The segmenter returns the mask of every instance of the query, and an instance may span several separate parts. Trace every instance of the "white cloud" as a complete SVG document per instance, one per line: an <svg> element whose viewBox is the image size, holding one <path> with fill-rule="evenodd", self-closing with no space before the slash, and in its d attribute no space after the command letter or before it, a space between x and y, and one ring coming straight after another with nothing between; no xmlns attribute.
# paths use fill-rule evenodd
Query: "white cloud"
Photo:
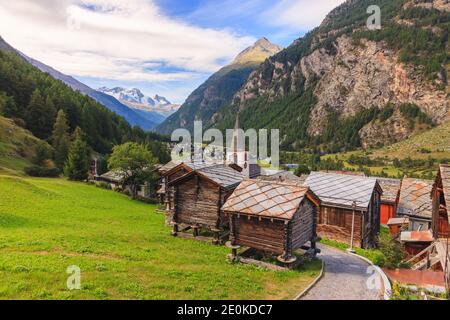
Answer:
<svg viewBox="0 0 450 320"><path fill-rule="evenodd" d="M280 0L276 5L263 14L263 18L266 23L276 26L286 27L298 32L303 31L308 31L320 25L320 24L329 12L336 7L346 1L344 0Z"/></svg>
<svg viewBox="0 0 450 320"><path fill-rule="evenodd" d="M85 77L90 76L109 79L128 81L167 81L189 79L197 74L210 73L221 67L221 62L232 60L237 53L252 43L256 39L237 35L228 30L216 30L197 27L187 23L164 16L152 0L14 0L0 0L0 25L1 35L12 45L26 54L70 75ZM165 66L165 71L159 71L161 66Z"/></svg>

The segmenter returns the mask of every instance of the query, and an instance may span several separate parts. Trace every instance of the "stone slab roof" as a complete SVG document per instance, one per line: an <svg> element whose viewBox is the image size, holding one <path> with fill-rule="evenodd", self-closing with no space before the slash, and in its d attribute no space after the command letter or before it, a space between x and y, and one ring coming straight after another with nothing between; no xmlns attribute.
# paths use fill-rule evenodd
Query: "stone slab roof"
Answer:
<svg viewBox="0 0 450 320"><path fill-rule="evenodd" d="M432 219L432 203L431 194L433 185L432 181L418 179L408 178L404 178L402 182L398 207L397 212L398 215L414 216L428 219Z"/></svg>
<svg viewBox="0 0 450 320"><path fill-rule="evenodd" d="M221 209L227 212L233 212L270 218L287 219L289 220L293 218L309 189L306 187L291 183L267 181L257 179L253 180L244 180L236 189Z"/></svg>
<svg viewBox="0 0 450 320"><path fill-rule="evenodd" d="M377 180L373 178L369 178L361 176L353 175L331 173L319 172L312 172L306 180L305 184L320 198L322 205L335 207L352 208L355 201L356 203L356 209L364 211L368 209L370 201L377 185Z"/></svg>

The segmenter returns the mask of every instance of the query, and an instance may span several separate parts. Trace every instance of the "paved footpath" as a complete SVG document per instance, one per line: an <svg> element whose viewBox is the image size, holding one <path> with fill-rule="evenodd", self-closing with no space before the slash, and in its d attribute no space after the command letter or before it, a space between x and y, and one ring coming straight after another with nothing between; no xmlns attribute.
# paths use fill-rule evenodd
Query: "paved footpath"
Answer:
<svg viewBox="0 0 450 320"><path fill-rule="evenodd" d="M340 250L322 245L318 245L322 252L318 256L325 264L325 272L323 277L316 285L302 300L379 300L381 297L378 290L369 290L366 283L370 275L366 273L369 264L360 259Z"/></svg>

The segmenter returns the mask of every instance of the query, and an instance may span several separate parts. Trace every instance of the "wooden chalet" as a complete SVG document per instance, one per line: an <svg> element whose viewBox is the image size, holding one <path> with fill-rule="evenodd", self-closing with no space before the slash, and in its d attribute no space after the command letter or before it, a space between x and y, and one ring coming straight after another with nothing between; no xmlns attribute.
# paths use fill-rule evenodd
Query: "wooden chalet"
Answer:
<svg viewBox="0 0 450 320"><path fill-rule="evenodd" d="M397 217L397 208L399 199L401 184L401 180L395 179L377 178L378 182L383 190L383 193L381 197L380 216L380 223L383 225L388 225L390 219Z"/></svg>
<svg viewBox="0 0 450 320"><path fill-rule="evenodd" d="M191 162L175 161L171 161L160 168L159 172L161 176L161 180L160 184L161 186L158 191L160 196L160 200L164 205L166 210L169 211L173 209L174 203L174 189L168 186L171 182L187 174L192 172L197 169L200 169L206 167L214 165L202 162Z"/></svg>
<svg viewBox="0 0 450 320"><path fill-rule="evenodd" d="M370 248L376 246L376 239L380 229L380 209L382 190L376 179L355 175L340 174L320 172L312 172L306 180L305 185L309 187L319 198L321 202L318 218L317 231L319 236L338 241L347 243L364 248Z"/></svg>
<svg viewBox="0 0 450 320"><path fill-rule="evenodd" d="M410 222L409 231L426 231L431 229L432 215L432 207L431 194L433 185L433 181L410 178L405 178L402 180L397 211L397 217L408 217Z"/></svg>
<svg viewBox="0 0 450 320"><path fill-rule="evenodd" d="M450 204L450 165L441 164L433 188L432 194L433 206L433 233L436 240L436 248L440 261L442 270L444 271L447 292L450 290L450 223L450 212L449 208Z"/></svg>
<svg viewBox="0 0 450 320"><path fill-rule="evenodd" d="M315 255L316 231L316 208L319 204L319 199L306 187L290 182L283 182L265 181L258 179L244 180L225 203L222 210L229 219L230 229L230 245L234 252L232 258L236 257L236 250L238 246L248 247L260 251L279 255L278 260L289 265L293 264L296 258L293 252L310 242Z"/></svg>
<svg viewBox="0 0 450 320"><path fill-rule="evenodd" d="M119 190L125 192L132 193L130 186L125 186L125 190L121 190L123 182L125 178L125 174L123 172L116 170L111 171L107 172L102 175L97 177L95 181L106 182L112 190ZM144 184L139 186L137 192L137 197L144 199L154 199L155 192L148 182Z"/></svg>
<svg viewBox="0 0 450 320"><path fill-rule="evenodd" d="M221 165L216 163L197 161L199 162L186 162L175 160L176 161L171 161L159 169L159 172L161 176L160 187L158 191L159 196L161 204L165 206L165 209L169 211L173 209L174 201L174 188L169 186L170 182L175 180L195 170L213 166ZM231 168L238 172L243 172L243 169L239 166L233 163L228 163L225 165Z"/></svg>
<svg viewBox="0 0 450 320"><path fill-rule="evenodd" d="M448 238L450 235L450 213L448 207L450 204L450 165L441 165L432 190L432 224L433 234L436 239L441 238Z"/></svg>
<svg viewBox="0 0 450 320"><path fill-rule="evenodd" d="M171 210L172 215L173 235L177 236L179 232L179 227L183 225L194 230L194 237L198 236L198 230L201 228L214 232L216 243L220 242L220 238L228 228L228 222L224 217L221 211L222 206L235 189L244 179L242 174L226 165L214 165L195 169L174 179L169 177L168 187L174 189L173 207Z"/></svg>
<svg viewBox="0 0 450 320"><path fill-rule="evenodd" d="M431 191L428 195L432 200L432 229L427 231L433 240L431 244L421 251L408 261L413 265L412 269L419 270L432 270L443 271L447 290L450 290L450 259L449 255L450 249L449 239L450 235L450 223L448 205L450 202L450 165L440 165L439 170Z"/></svg>

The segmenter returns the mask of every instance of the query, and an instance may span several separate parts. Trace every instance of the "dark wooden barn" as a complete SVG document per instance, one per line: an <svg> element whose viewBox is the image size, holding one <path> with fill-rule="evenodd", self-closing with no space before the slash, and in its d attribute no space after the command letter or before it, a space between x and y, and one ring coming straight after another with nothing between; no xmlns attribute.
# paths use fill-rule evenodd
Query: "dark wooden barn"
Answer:
<svg viewBox="0 0 450 320"><path fill-rule="evenodd" d="M376 179L353 175L318 172L312 172L306 180L305 184L319 197L321 204L318 216L318 223L317 228L319 236L338 241L365 248L370 248L376 246L376 239L380 229L380 206L382 190Z"/></svg>
<svg viewBox="0 0 450 320"><path fill-rule="evenodd" d="M311 247L315 252L316 232L316 207L319 203L318 198L307 188L291 182L282 182L258 180L244 180L227 201L222 208L229 220L230 228L230 239L231 247L240 246L248 247L261 251L279 255L279 261L291 265L296 259L293 252L311 241Z"/></svg>
<svg viewBox="0 0 450 320"><path fill-rule="evenodd" d="M158 192L160 195L160 200L162 204L164 204L165 209L169 211L173 209L174 201L174 191L173 187L169 187L169 183L185 175L194 171L194 170L203 168L214 165L209 163L199 162L189 162L175 161L171 161L165 165L158 170L161 176L160 188Z"/></svg>
<svg viewBox="0 0 450 320"><path fill-rule="evenodd" d="M175 179L170 179L167 186L174 189L172 215L173 233L174 236L178 235L180 226L183 225L194 230L194 236L197 236L200 228L214 232L215 236L215 241L218 242L223 234L228 228L228 222L224 217L221 211L222 206L234 190L243 181L243 174L225 165L213 165L193 170Z"/></svg>

